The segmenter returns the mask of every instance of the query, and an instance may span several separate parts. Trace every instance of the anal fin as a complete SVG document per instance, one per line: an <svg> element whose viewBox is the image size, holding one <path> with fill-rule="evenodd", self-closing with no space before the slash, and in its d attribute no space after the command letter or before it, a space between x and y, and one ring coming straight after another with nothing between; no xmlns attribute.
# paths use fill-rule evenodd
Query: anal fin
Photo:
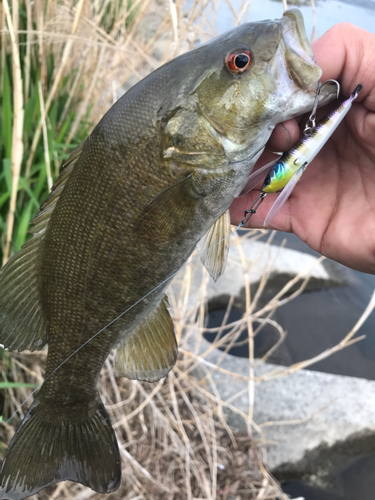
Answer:
<svg viewBox="0 0 375 500"><path fill-rule="evenodd" d="M156 381L166 376L168 372L172 369L176 361L177 355L177 344L175 336L173 322L167 308L168 302L165 295L158 307L148 315L142 323L117 347L116 354L115 367L119 374L131 379L143 380L151 382Z"/></svg>
<svg viewBox="0 0 375 500"><path fill-rule="evenodd" d="M205 266L213 280L216 281L224 271L226 265L230 242L228 237L231 229L230 224L230 214L228 209L217 219L206 234L200 241L197 246L198 252L200 253L202 264Z"/></svg>

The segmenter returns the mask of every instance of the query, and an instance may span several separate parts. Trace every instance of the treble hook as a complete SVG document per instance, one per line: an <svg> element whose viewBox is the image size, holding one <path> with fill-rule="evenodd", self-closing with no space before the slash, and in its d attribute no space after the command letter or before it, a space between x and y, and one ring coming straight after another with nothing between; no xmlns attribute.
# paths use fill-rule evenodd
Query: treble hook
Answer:
<svg viewBox="0 0 375 500"><path fill-rule="evenodd" d="M244 216L242 221L240 224L241 227L245 225L249 220L256 212L256 211L262 202L267 193L262 191L251 206L250 208L244 211ZM257 205L257 203L259 199L259 203ZM255 207L255 208L252 207L256 206Z"/></svg>
<svg viewBox="0 0 375 500"><path fill-rule="evenodd" d="M337 87L337 98L339 97L340 91L340 83L333 79L329 79L322 83L318 82L316 95L315 98L312 111L307 121L305 126L304 133L306 135L310 135L314 132L316 124L315 120L316 118L316 111L318 106L320 93L324 85L325 85L329 82L335 83Z"/></svg>

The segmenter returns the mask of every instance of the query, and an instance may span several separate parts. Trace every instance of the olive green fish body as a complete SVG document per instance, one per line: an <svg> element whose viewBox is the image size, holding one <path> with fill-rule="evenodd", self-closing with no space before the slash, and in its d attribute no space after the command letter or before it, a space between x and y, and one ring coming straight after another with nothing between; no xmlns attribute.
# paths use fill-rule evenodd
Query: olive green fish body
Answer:
<svg viewBox="0 0 375 500"><path fill-rule="evenodd" d="M89 486L98 492L111 492L119 486L121 471L117 441L97 389L98 374L109 352L116 346L116 367L119 373L133 379L155 381L166 375L176 362L177 346L165 291L172 275L180 269L199 242L203 263L216 280L225 267L230 227L228 208L235 197L240 194L275 125L312 107L321 70L316 66L299 11L286 11L281 20L243 25L164 65L131 89L110 109L87 139L70 157L30 230L33 236L7 264L0 276L0 341L8 350L39 349L48 343L46 380L8 448L0 477L0 498L22 499L55 482L69 479ZM335 95L324 94L320 100L325 103Z"/></svg>

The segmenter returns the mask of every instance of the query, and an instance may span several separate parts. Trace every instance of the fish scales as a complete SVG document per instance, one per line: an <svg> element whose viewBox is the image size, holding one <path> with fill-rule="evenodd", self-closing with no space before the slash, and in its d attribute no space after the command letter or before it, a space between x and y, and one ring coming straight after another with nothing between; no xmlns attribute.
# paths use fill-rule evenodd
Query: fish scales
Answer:
<svg viewBox="0 0 375 500"><path fill-rule="evenodd" d="M97 388L97 380L102 366L111 349L116 348L115 366L119 373L132 379L155 381L166 375L176 362L177 346L165 292L171 276L182 267L199 241L205 250L201 260L215 280L219 277L225 266L230 228L229 205L240 194L275 125L284 120L311 109L321 71L315 62L298 10L285 11L281 20L245 24L164 65L133 87L109 110L90 135L72 154L30 229L33 236L7 264L0 276L0 343L13 350L40 349L48 342L46 379L8 448L0 476L0 498L23 499L50 484L69 479L89 486L96 491L108 493L119 487L121 475L120 457L115 436ZM321 103L328 102L335 94L327 92L321 94Z"/></svg>

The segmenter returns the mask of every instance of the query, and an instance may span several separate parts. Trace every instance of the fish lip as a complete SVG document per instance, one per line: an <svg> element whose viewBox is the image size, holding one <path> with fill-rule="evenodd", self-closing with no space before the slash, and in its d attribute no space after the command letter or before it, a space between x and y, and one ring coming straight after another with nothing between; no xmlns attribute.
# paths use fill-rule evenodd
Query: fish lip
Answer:
<svg viewBox="0 0 375 500"><path fill-rule="evenodd" d="M310 42L306 34L303 17L300 11L296 7L285 11L280 21L282 34L283 53L285 60L285 66L287 70L289 81L294 89L286 103L286 105L292 104L296 95L299 95L299 101L307 103L308 100L314 101L316 95L318 82L322 74L321 68L317 65ZM319 106L326 104L336 97L336 93L334 93L332 88L325 87L319 99ZM304 99L299 91L303 91L305 96ZM302 113L305 110L301 109ZM296 114L302 114L297 112Z"/></svg>
<svg viewBox="0 0 375 500"><path fill-rule="evenodd" d="M303 17L300 11L296 8L286 9L281 19L282 31L284 40L293 50L307 62L316 65L316 62L311 45L306 33Z"/></svg>
<svg viewBox="0 0 375 500"><path fill-rule="evenodd" d="M281 43L287 71L289 77L293 82L296 87L304 91L312 89L316 90L316 84L322 74L322 70L317 64L315 60L312 48L306 34L303 18L301 12L297 9L290 9L285 11L280 21L282 36Z"/></svg>

